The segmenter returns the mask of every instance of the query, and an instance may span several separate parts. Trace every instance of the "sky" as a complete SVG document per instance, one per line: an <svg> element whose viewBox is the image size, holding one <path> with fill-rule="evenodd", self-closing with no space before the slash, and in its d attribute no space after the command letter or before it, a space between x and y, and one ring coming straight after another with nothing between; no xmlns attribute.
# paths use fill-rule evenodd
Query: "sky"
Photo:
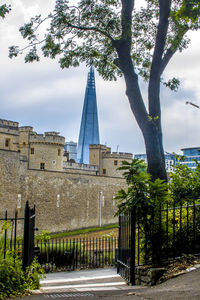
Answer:
<svg viewBox="0 0 200 300"><path fill-rule="evenodd" d="M19 32L19 28L32 17L41 13L45 16L53 9L55 0L16 0L11 2L12 10L4 20L0 19L0 43L1 47L0 64L1 68L0 77L0 119L4 119L19 122L19 126L32 126L37 133L43 133L47 131L57 131L68 141L78 141L82 110L87 79L88 68L83 65L79 67L61 70L56 60L41 58L40 62L35 62L31 64L25 64L22 56L12 59L8 59L8 47L12 45L26 45ZM200 105L200 31L190 34L191 42L188 48L181 53L176 54L169 64L165 73L167 77L178 77L182 84L177 92L173 92L163 86L161 89L163 140L165 151L181 153L180 149L188 147L200 147L200 110L190 105L186 105L186 101L190 101L195 104ZM143 138L131 110L125 94L125 87L123 78L119 78L116 82L106 82L95 72L98 112L101 144L105 144L115 151L137 153L145 153ZM141 81L142 92L145 100L147 97L147 86Z"/></svg>

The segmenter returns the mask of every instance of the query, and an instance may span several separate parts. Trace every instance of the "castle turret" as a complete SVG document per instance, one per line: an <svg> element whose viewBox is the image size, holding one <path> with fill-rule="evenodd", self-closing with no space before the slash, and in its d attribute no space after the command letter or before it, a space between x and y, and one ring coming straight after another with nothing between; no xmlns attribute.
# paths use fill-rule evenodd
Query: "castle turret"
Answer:
<svg viewBox="0 0 200 300"><path fill-rule="evenodd" d="M18 144L19 142L19 148L21 155L26 156L27 160L28 159L29 151L29 136L33 131L33 127L29 126L23 126L19 128L19 139Z"/></svg>
<svg viewBox="0 0 200 300"><path fill-rule="evenodd" d="M16 151L18 151L18 144L19 128L19 124L20 123L7 120L0 119L0 136L1 134L0 143L0 149Z"/></svg>
<svg viewBox="0 0 200 300"><path fill-rule="evenodd" d="M63 169L63 151L65 142L65 138L61 136L59 136L57 132L45 132L45 134L37 134L33 132L29 137L29 142L30 146L29 153L29 168L32 169L51 170L58 171L62 171Z"/></svg>
<svg viewBox="0 0 200 300"><path fill-rule="evenodd" d="M122 177L122 172L117 169L120 167L122 161L126 161L131 162L133 156L131 153L115 152L111 152L111 148L104 145L101 145L97 144L99 145L90 145L89 150L90 148L90 164L97 165L98 167L98 173L99 175L115 177Z"/></svg>

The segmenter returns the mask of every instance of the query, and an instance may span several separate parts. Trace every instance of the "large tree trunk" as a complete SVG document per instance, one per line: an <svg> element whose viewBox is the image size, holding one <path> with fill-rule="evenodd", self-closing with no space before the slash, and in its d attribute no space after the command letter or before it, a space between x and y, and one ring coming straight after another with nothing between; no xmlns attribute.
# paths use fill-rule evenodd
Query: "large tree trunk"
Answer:
<svg viewBox="0 0 200 300"><path fill-rule="evenodd" d="M159 178L164 180L167 181L167 177L165 165L165 161L163 145L162 140L162 132L158 131L153 121L149 121L149 124L147 128L143 129L143 135L145 143L148 165L148 171L151 175L153 181Z"/></svg>
<svg viewBox="0 0 200 300"><path fill-rule="evenodd" d="M134 68L129 52L129 41L117 40L119 41L115 41L114 45L117 51L119 59L119 64L120 68L123 72L126 85L126 94L128 98L130 105L131 109L142 132L144 138L146 149L148 167L148 171L151 175L153 180L159 178L167 181L167 176L165 166L164 149L163 149L161 124L160 113L157 116L158 110L153 116L149 115L146 109L141 93L138 82L138 77L135 72Z"/></svg>

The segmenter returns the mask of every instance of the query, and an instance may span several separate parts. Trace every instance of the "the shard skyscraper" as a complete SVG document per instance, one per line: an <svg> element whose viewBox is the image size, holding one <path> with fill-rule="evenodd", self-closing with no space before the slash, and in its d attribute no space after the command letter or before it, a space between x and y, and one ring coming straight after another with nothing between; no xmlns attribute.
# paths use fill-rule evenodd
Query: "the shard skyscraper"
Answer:
<svg viewBox="0 0 200 300"><path fill-rule="evenodd" d="M96 92L95 85L95 84L94 70L92 66L88 74L87 84L85 94L83 109L80 130L79 135L78 146L77 161L80 163L89 164L89 145L92 144L100 144L99 135L98 117L97 108Z"/></svg>

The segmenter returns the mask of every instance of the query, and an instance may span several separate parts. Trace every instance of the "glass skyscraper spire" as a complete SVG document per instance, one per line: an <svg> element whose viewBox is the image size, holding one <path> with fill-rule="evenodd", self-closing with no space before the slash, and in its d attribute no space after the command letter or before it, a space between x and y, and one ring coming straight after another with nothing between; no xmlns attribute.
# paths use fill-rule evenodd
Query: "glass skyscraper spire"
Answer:
<svg viewBox="0 0 200 300"><path fill-rule="evenodd" d="M94 70L92 66L88 74L87 84L85 94L83 109L80 130L79 135L78 146L77 161L80 163L88 164L89 162L89 145L92 144L100 144L99 135L98 117L97 108L96 92L95 85L95 84Z"/></svg>

